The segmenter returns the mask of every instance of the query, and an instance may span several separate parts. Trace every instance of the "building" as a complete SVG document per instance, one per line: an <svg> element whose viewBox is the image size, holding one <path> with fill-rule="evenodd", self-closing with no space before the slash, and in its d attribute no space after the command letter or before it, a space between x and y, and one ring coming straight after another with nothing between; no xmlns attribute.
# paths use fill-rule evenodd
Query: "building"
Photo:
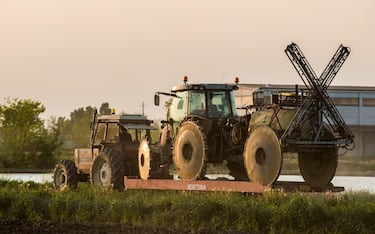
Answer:
<svg viewBox="0 0 375 234"><path fill-rule="evenodd" d="M334 102L341 115L354 134L355 148L347 153L346 155L357 156L367 156L365 157L375 156L375 87L342 86L330 86L328 89L328 94ZM286 92L295 90L297 86L291 85L252 84L239 84L240 89L235 92L237 107L241 107L251 105L253 104L253 92L262 89L264 92L264 99L269 98L270 101L272 97L270 93L281 92ZM301 86L302 89L305 86Z"/></svg>

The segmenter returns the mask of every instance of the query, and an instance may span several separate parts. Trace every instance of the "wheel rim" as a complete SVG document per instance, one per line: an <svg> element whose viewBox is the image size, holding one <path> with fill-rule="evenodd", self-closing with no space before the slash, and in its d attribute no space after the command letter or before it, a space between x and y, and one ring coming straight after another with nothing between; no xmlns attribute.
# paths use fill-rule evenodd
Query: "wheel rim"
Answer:
<svg viewBox="0 0 375 234"><path fill-rule="evenodd" d="M151 165L150 158L150 151L148 143L146 140L143 140L140 144L138 151L138 164L139 172L141 179L147 180L149 178L150 174Z"/></svg>
<svg viewBox="0 0 375 234"><path fill-rule="evenodd" d="M336 149L329 149L324 151L300 152L298 158L300 172L306 183L310 184L313 187L317 188L321 188L329 184L333 178L335 174L338 162L337 151Z"/></svg>
<svg viewBox="0 0 375 234"><path fill-rule="evenodd" d="M61 160L56 166L53 175L53 185L55 189L60 190L64 190L69 187L69 188L73 188L73 189L77 187L78 179L77 169L75 166L74 162L70 160Z"/></svg>
<svg viewBox="0 0 375 234"><path fill-rule="evenodd" d="M63 189L66 185L66 172L61 168L60 168L56 171L55 176L55 184L58 190L59 189Z"/></svg>
<svg viewBox="0 0 375 234"><path fill-rule="evenodd" d="M106 188L110 186L111 182L111 169L108 161L106 160L104 155L99 155L95 160L92 169L92 178L94 186L98 187L102 187Z"/></svg>
<svg viewBox="0 0 375 234"><path fill-rule="evenodd" d="M188 143L184 144L182 148L182 155L185 162L190 162L192 158L193 150L193 148L189 141Z"/></svg>
<svg viewBox="0 0 375 234"><path fill-rule="evenodd" d="M176 168L180 177L184 180L194 180L201 177L204 172L204 161L206 156L205 145L205 141L202 133L199 128L195 123L188 121L183 124L179 130L175 140L173 157Z"/></svg>
<svg viewBox="0 0 375 234"><path fill-rule="evenodd" d="M263 125L254 129L251 133L246 142L244 150L244 161L247 174L250 180L267 186L270 185L277 180L281 170L282 160L281 150L277 136L271 128L267 126Z"/></svg>
<svg viewBox="0 0 375 234"><path fill-rule="evenodd" d="M111 175L111 171L109 166L107 162L103 162L103 163L100 168L99 172L99 176L100 180L103 185L108 186L110 183Z"/></svg>

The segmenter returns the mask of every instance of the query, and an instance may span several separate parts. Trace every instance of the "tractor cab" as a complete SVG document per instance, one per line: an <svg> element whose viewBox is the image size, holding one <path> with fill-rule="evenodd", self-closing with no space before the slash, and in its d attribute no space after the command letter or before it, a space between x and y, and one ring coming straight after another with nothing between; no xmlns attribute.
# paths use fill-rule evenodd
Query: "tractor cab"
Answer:
<svg viewBox="0 0 375 234"><path fill-rule="evenodd" d="M167 122L171 124L176 133L176 129L185 120L193 118L215 123L217 122L224 123L229 119L238 118L234 95L233 91L238 89L237 84L187 84L187 77L185 77L183 85L173 87L170 93L157 92L155 95L155 105L160 105L160 94L173 97L167 102L168 109L167 116Z"/></svg>
<svg viewBox="0 0 375 234"><path fill-rule="evenodd" d="M150 130L155 130L155 128L150 125L153 121L147 120L145 116L137 115L104 115L97 118L97 123L93 125L92 132L92 139L91 143L94 148L98 147L103 144L115 144L124 142L129 143L138 143L144 138L151 139Z"/></svg>

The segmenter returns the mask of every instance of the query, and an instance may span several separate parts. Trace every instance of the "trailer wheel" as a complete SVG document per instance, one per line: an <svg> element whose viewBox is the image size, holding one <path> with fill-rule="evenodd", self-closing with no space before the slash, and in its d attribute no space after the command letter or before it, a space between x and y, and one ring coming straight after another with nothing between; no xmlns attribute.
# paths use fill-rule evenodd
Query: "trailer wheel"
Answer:
<svg viewBox="0 0 375 234"><path fill-rule="evenodd" d="M149 145L147 140L142 140L139 146L138 151L138 164L139 172L141 179L146 180L150 177L151 164L150 151Z"/></svg>
<svg viewBox="0 0 375 234"><path fill-rule="evenodd" d="M91 170L91 181L94 186L99 188L121 190L124 188L124 163L119 154L115 151L109 148L104 148L94 160Z"/></svg>
<svg viewBox="0 0 375 234"><path fill-rule="evenodd" d="M259 183L266 186L270 185L277 180L281 170L282 163L282 159L281 150L277 136L271 128L265 125L260 125L253 130L247 140L245 145L244 152L244 162L248 177L251 181Z"/></svg>
<svg viewBox="0 0 375 234"><path fill-rule="evenodd" d="M186 121L188 122L183 123L179 130L175 140L173 152L173 157L176 168L180 177L184 180L193 180L203 178L204 174L205 161L206 155L206 144L204 135L201 131L198 125L191 121Z"/></svg>
<svg viewBox="0 0 375 234"><path fill-rule="evenodd" d="M337 149L329 149L327 150L323 150L308 152L299 152L298 159L299 164L300 172L306 183L310 184L311 187L316 188L322 188L330 183L333 178L335 174L338 162Z"/></svg>
<svg viewBox="0 0 375 234"><path fill-rule="evenodd" d="M53 186L56 190L60 190L60 191L64 190L68 188L72 188L74 189L77 187L78 179L77 169L74 162L71 160L61 160L56 166L54 170L53 179Z"/></svg>

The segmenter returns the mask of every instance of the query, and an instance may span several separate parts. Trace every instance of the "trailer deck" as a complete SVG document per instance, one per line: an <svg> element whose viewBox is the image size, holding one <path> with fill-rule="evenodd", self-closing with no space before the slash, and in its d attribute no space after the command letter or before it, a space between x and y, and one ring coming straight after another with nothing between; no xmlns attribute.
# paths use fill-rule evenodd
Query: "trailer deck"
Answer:
<svg viewBox="0 0 375 234"><path fill-rule="evenodd" d="M124 180L125 189L139 189L162 190L198 191L219 191L230 192L253 193L262 193L270 191L283 192L294 192L298 191L303 192L341 192L345 190L344 187L329 185L321 189L317 190L303 182L295 182L279 181L271 186L264 186L257 183L248 181L212 180L199 180L189 181L166 179L154 179L144 180L136 178L131 178L125 177Z"/></svg>

